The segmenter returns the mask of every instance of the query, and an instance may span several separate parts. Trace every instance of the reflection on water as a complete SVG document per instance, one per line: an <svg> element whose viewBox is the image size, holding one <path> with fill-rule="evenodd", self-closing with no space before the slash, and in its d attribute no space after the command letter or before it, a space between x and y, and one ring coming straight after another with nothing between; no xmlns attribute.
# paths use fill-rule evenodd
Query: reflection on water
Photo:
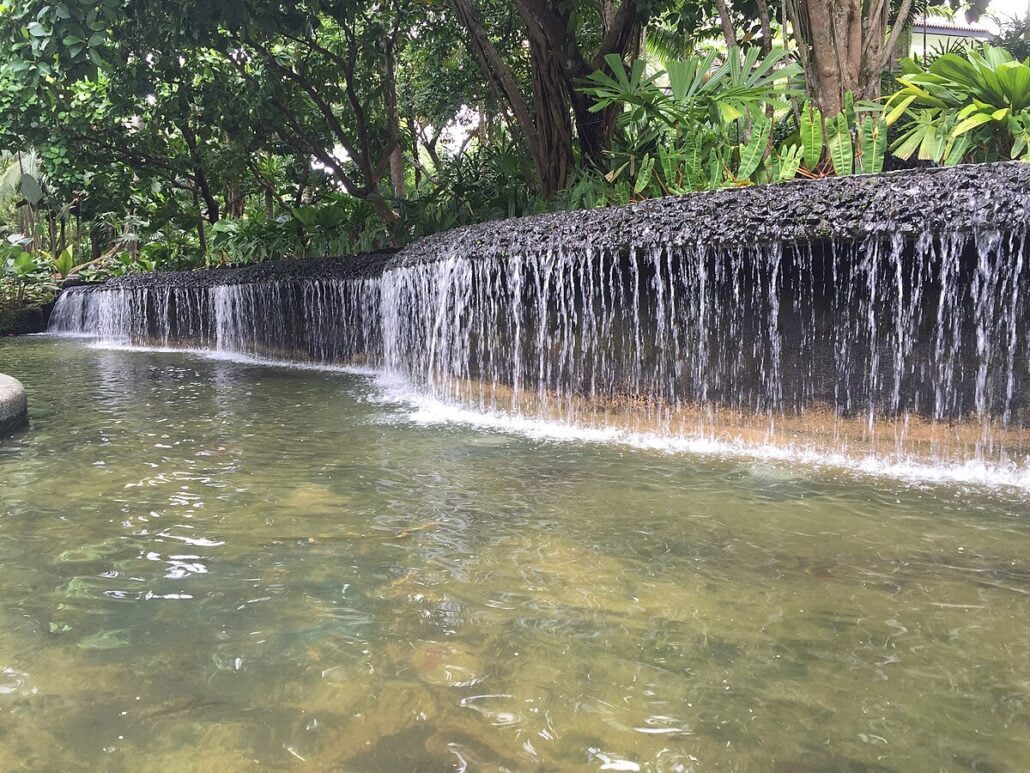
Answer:
<svg viewBox="0 0 1030 773"><path fill-rule="evenodd" d="M767 463L665 454L593 444L554 444L456 426L412 424L400 406L372 399L374 386L357 376L214 362L188 355L98 351L67 343L26 339L0 343L0 367L25 381L34 410L32 431L0 443L0 753L3 769L239 769L254 766L372 770L695 770L716 769L807 770L1022 769L1030 755L1030 508L1025 493L912 485Z"/></svg>

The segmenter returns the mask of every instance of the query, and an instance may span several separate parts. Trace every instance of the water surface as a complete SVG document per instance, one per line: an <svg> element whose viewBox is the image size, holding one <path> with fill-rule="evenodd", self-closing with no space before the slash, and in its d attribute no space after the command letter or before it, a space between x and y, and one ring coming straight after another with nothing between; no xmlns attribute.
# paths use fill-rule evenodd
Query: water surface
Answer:
<svg viewBox="0 0 1030 773"><path fill-rule="evenodd" d="M372 380L357 375L219 361L187 353L124 352L37 338L0 341L0 369L21 378L31 394L32 429L0 444L0 757L3 769L226 770L269 768L372 770L1021 770L1030 756L1030 503L1020 490L917 484L796 465L659 452L582 442L554 443L457 424L416 422L406 405L385 400Z"/></svg>

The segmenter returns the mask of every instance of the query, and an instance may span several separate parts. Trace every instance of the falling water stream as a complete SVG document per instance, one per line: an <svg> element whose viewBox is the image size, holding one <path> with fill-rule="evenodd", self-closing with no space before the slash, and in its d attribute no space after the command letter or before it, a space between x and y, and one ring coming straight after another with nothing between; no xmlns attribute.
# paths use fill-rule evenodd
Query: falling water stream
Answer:
<svg viewBox="0 0 1030 773"><path fill-rule="evenodd" d="M567 430L602 431L624 441L738 453L789 455L809 461L1030 486L1030 312L1026 230L869 238L860 242L780 243L733 249L660 245L621 252L523 244L495 254L469 255L460 233L437 249L439 259L389 267L379 276L350 279L304 278L202 285L183 283L74 289L62 295L52 318L50 332L94 337L103 344L195 348L273 360L367 367L406 381L413 395L468 408L496 420L552 422Z"/></svg>

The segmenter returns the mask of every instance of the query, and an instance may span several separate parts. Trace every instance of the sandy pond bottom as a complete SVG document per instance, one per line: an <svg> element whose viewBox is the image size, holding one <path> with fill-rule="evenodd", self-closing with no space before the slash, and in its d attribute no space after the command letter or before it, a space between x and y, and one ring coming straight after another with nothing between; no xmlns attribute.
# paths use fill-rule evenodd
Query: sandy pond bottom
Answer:
<svg viewBox="0 0 1030 773"><path fill-rule="evenodd" d="M222 362L188 354L104 351L38 337L0 342L0 369L20 377L31 394L32 430L0 443L0 769L243 770L257 767L362 770L1021 770L1030 758L1030 496L1025 491L912 483L798 465L656 452L595 443L542 441L455 424L413 422L408 408L382 399L371 381L360 376Z"/></svg>

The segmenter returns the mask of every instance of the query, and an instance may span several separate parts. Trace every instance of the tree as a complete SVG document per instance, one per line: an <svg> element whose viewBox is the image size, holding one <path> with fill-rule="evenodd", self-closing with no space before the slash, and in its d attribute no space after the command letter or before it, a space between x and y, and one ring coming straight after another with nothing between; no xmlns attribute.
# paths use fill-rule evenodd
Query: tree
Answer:
<svg viewBox="0 0 1030 773"><path fill-rule="evenodd" d="M903 32L912 19L913 13L925 8L926 3L908 0L783 0L805 74L808 88L824 116L830 117L841 111L845 94L849 92L859 99L879 98L883 76L894 57ZM974 15L983 11L987 0L974 0L970 9ZM957 8L960 0L949 0Z"/></svg>
<svg viewBox="0 0 1030 773"><path fill-rule="evenodd" d="M542 195L549 198L565 186L576 163L575 145L577 140L582 158L587 163L600 161L613 127L615 112L591 112L592 101L579 87L589 74L604 67L605 57L613 53L623 58L635 55L639 46L641 23L647 14L641 0L624 0L617 6L607 0L598 5L557 2L553 0L510 0L524 25L531 75L531 109L510 63L504 59L481 20L481 12L473 0L450 0L456 15L469 34L469 45L476 55L489 82L510 108L537 170Z"/></svg>

